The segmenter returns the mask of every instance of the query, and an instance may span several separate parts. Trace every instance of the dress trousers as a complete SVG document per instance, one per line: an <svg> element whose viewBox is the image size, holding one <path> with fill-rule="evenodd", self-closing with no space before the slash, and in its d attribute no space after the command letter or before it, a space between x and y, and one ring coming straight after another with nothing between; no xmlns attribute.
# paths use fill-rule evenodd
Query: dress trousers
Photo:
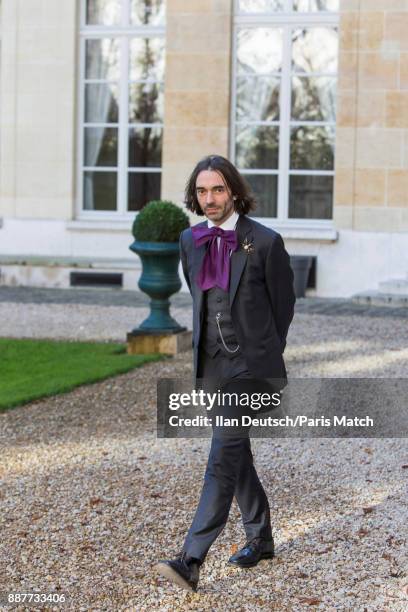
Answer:
<svg viewBox="0 0 408 612"><path fill-rule="evenodd" d="M239 428L239 435L232 435L224 428L215 426L213 414L213 436L201 494L197 509L183 547L188 556L204 561L207 552L226 524L232 501L235 495L241 512L244 527L248 541L258 537L268 540L272 539L269 504L264 490L255 469L247 427L245 433ZM202 379L204 389L209 392L214 392L219 389L221 381L228 381L228 392L232 391L233 379L251 378L244 356L240 348L234 351L238 345L232 321L228 293L216 287L204 292L202 330L199 351L198 377ZM229 417L239 412L238 406L225 407L218 405L215 412ZM221 331L221 338L216 319L217 315ZM230 351L225 348L222 338L227 346Z"/></svg>

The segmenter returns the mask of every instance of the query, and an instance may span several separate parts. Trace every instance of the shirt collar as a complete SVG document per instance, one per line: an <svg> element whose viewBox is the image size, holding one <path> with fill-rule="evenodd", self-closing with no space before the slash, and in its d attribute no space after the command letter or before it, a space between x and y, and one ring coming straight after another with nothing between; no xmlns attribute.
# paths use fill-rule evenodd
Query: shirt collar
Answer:
<svg viewBox="0 0 408 612"><path fill-rule="evenodd" d="M232 215L223 223L219 226L221 229L226 231L235 229L237 222L239 218L239 214L238 213L234 211ZM208 229L214 226L214 224L211 220L207 220L208 225Z"/></svg>

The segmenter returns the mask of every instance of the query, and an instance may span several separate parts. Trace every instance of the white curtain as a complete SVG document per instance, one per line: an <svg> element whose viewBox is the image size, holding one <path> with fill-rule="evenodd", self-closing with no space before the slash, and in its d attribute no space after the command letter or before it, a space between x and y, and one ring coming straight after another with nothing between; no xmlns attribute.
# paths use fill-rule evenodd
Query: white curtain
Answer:
<svg viewBox="0 0 408 612"><path fill-rule="evenodd" d="M109 65L109 59L115 56L115 40L105 39L101 39L99 45L91 45L91 53L87 53L87 74L92 78L105 79L108 77ZM105 123L108 121L108 116L111 100L111 92L109 87L106 83L91 84L92 91L92 95L87 97L88 106L87 111L87 115L92 117L92 122ZM97 162L102 144L105 131L104 127L92 128L92 139L88 140L86 148L88 166L95 166ZM84 198L85 208L95 210L93 180L93 176L91 175L85 178Z"/></svg>

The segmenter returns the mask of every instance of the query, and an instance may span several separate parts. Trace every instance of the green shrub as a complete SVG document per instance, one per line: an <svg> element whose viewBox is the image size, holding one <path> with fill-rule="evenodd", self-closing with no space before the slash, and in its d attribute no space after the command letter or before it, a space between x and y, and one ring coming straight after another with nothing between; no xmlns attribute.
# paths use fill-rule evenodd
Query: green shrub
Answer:
<svg viewBox="0 0 408 612"><path fill-rule="evenodd" d="M151 242L178 242L180 233L190 225L188 216L179 206L169 201L164 201L159 200L149 202L138 214L133 222L132 233L136 241Z"/></svg>

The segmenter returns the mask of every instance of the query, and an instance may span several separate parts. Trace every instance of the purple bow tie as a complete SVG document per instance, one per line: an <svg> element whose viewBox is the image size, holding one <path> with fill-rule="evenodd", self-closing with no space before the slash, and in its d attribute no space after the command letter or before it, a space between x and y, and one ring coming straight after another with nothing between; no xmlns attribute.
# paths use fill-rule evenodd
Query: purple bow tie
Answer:
<svg viewBox="0 0 408 612"><path fill-rule="evenodd" d="M210 228L203 226L193 226L192 230L195 246L198 247L208 242L209 243L197 281L199 287L204 291L217 286L227 292L229 288L230 272L230 251L236 251L238 244L237 235L234 230L223 230L216 226ZM220 237L220 244L218 249L217 238Z"/></svg>

